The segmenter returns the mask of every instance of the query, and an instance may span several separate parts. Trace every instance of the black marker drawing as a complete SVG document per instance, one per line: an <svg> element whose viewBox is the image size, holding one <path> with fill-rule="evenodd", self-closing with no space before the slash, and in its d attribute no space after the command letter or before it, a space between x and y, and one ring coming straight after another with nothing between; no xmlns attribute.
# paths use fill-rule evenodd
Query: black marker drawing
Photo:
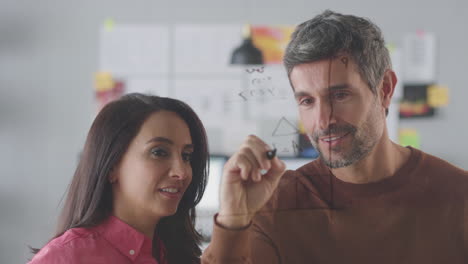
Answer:
<svg viewBox="0 0 468 264"><path fill-rule="evenodd" d="M292 142L292 146L295 154L297 155L303 152L303 148L294 140Z"/></svg>
<svg viewBox="0 0 468 264"><path fill-rule="evenodd" d="M273 143L271 144L274 148L279 150L278 153L289 153L293 152L296 156L300 155L303 150L300 146L295 140L291 140L291 147L287 146L282 146L278 147L276 143Z"/></svg>
<svg viewBox="0 0 468 264"><path fill-rule="evenodd" d="M272 136L287 136L297 134L299 134L299 131L294 124L289 121L284 117L282 117L279 121L272 134Z"/></svg>
<svg viewBox="0 0 468 264"><path fill-rule="evenodd" d="M250 74L255 72L262 73L264 72L264 66L263 66L259 68L246 69L246 72Z"/></svg>
<svg viewBox="0 0 468 264"><path fill-rule="evenodd" d="M348 58L347 57L343 57L342 59L341 57L341 62L346 66L344 67L348 67Z"/></svg>
<svg viewBox="0 0 468 264"><path fill-rule="evenodd" d="M275 87L268 87L264 88L257 88L253 89L245 90L237 94L245 101L252 99L266 96L270 96L275 97Z"/></svg>
<svg viewBox="0 0 468 264"><path fill-rule="evenodd" d="M260 85L264 83L264 82L271 81L272 79L271 75L266 77L262 78L254 78L251 80L251 84L254 85Z"/></svg>

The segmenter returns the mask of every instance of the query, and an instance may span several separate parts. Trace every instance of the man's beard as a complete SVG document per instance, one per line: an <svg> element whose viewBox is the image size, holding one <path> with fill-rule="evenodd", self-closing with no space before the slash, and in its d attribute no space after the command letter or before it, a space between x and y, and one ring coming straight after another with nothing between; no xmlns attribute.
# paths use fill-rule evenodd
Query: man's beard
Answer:
<svg viewBox="0 0 468 264"><path fill-rule="evenodd" d="M320 157L328 167L333 169L346 167L355 163L361 160L368 155L376 144L378 139L373 131L372 122L375 122L375 116L369 116L360 129L348 123L344 124L331 124L327 129L314 132L309 138L312 144L319 153ZM345 135L352 138L350 149L346 151L346 146L342 146L328 147L328 155L326 155L323 149L319 146L319 138L324 136L333 135Z"/></svg>

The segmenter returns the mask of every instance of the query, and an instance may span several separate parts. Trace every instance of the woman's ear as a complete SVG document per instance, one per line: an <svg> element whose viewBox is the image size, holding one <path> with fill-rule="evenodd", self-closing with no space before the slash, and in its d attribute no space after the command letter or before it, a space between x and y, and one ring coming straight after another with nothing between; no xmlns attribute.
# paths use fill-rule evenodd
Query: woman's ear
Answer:
<svg viewBox="0 0 468 264"><path fill-rule="evenodd" d="M117 182L117 175L115 167L113 167L110 172L108 177L108 181L112 184L116 182Z"/></svg>

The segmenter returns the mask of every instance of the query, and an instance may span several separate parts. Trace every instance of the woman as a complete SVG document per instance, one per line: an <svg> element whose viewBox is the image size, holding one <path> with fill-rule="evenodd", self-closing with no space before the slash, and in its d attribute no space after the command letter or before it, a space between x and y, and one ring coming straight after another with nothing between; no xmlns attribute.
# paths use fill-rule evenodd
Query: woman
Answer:
<svg viewBox="0 0 468 264"><path fill-rule="evenodd" d="M36 254L30 264L51 263L157 263L161 264L184 263L199 263L201 252L198 246L201 237L194 228L195 206L201 199L206 185L208 154L206 134L203 125L191 108L184 103L174 99L138 94L129 94L105 106L97 116L89 132L80 161L68 190L68 194L59 221L58 230L50 242L40 250L34 250Z"/></svg>

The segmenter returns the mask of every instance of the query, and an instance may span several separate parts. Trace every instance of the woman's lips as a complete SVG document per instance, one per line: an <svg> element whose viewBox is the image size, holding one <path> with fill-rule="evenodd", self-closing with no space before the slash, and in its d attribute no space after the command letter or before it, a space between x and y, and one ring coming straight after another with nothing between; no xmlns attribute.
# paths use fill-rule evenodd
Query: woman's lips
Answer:
<svg viewBox="0 0 468 264"><path fill-rule="evenodd" d="M179 198L182 196L183 192L181 187L167 186L169 187L164 187L157 190L164 196L172 199Z"/></svg>

